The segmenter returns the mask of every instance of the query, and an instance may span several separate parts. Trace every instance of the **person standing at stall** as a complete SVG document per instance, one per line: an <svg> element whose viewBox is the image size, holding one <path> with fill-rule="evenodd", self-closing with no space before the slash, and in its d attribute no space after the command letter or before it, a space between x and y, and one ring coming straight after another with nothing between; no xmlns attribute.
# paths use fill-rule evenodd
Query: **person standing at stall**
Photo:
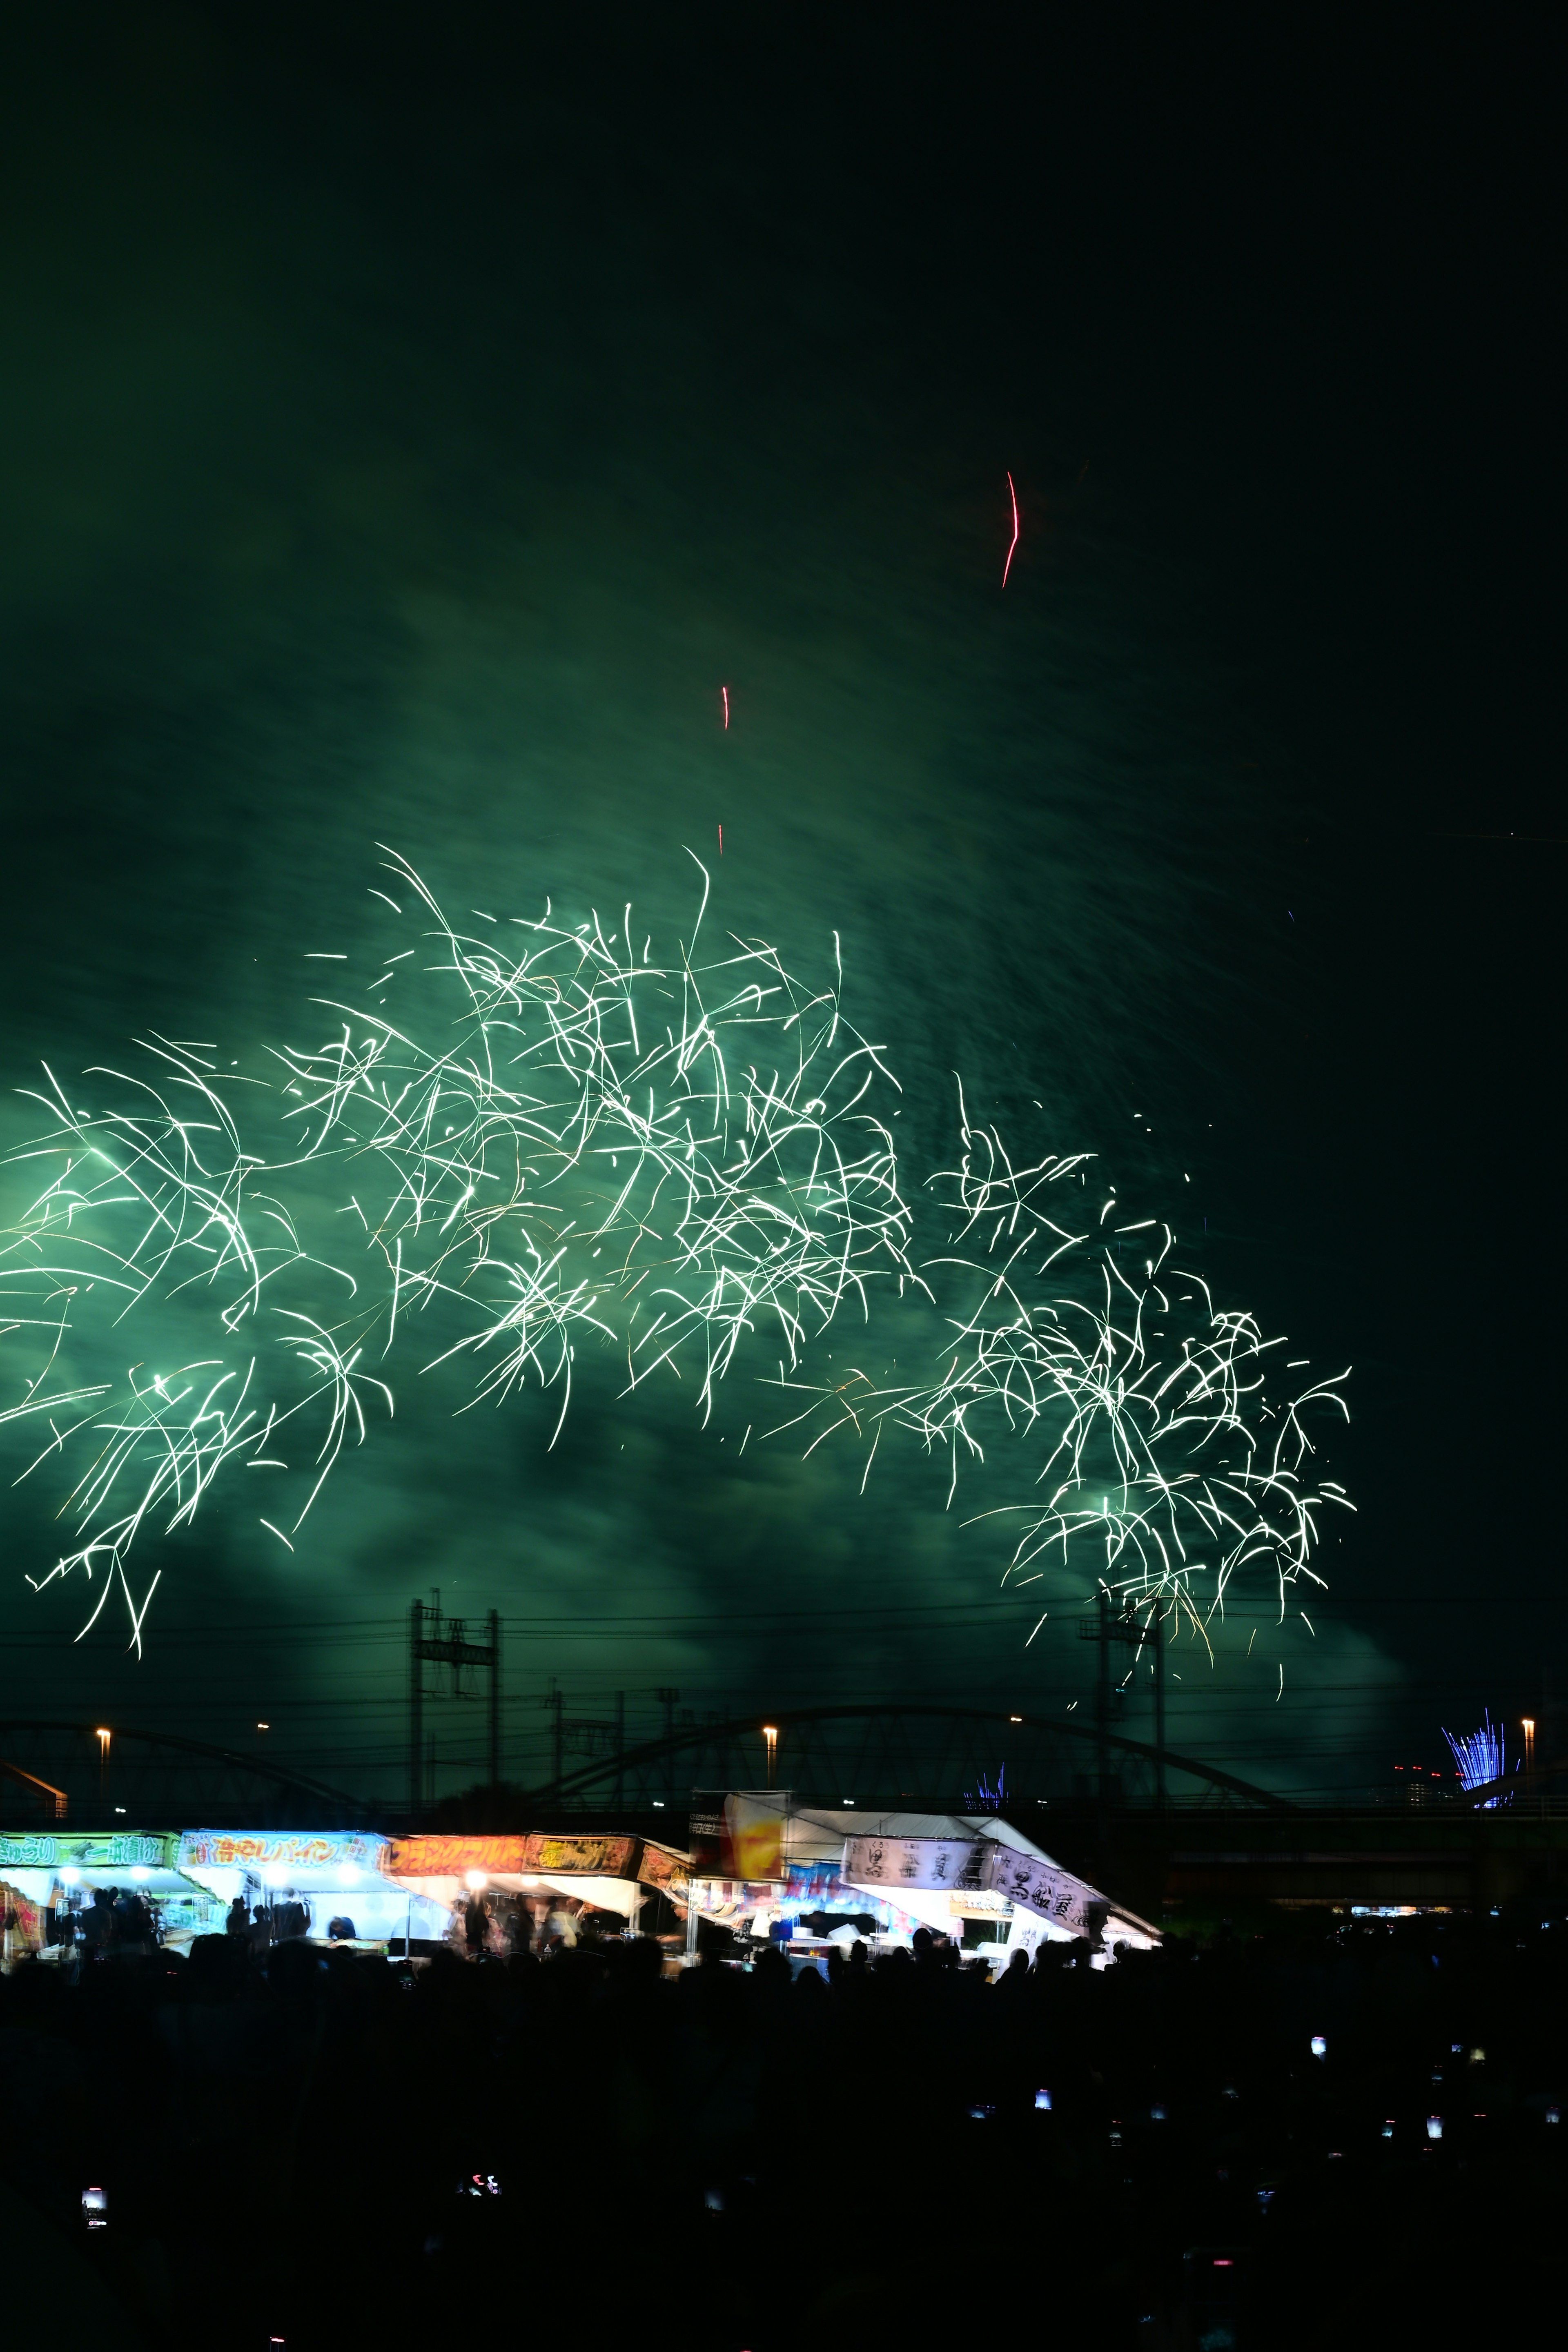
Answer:
<svg viewBox="0 0 1568 2352"><path fill-rule="evenodd" d="M552 1900L545 1923L544 1934L545 1950L551 1954L575 1949L578 1940L577 1922L565 1899L557 1895Z"/></svg>
<svg viewBox="0 0 1568 2352"><path fill-rule="evenodd" d="M116 1890L100 1887L93 1890L91 1904L83 1918L82 1938L89 1957L94 1958L105 1957L114 1946L116 1924L114 1906Z"/></svg>

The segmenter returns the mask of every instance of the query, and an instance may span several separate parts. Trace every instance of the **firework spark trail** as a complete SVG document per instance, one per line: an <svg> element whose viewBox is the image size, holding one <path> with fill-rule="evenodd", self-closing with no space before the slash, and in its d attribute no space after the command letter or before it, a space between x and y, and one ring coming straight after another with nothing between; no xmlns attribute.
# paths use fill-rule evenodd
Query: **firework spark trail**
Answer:
<svg viewBox="0 0 1568 2352"><path fill-rule="evenodd" d="M1271 1402L1266 1391L1266 1359L1277 1347L1250 1315L1215 1308L1203 1278L1174 1267L1171 1230L1151 1219L1103 1229L1114 1195L1085 1231L1049 1213L1050 1189L1086 1176L1089 1154L1054 1157L1016 1168L997 1131L971 1129L960 1097L962 1165L931 1183L958 1221L946 1254L921 1261L921 1271L953 1306L939 1375L930 1382L880 1390L863 1376L826 1391L780 1377L815 1400L784 1427L832 1413L826 1428L901 1426L950 1454L950 1503L963 1458L981 1463L990 1431L1034 1444L1043 1499L998 1505L978 1516L1021 1516L1025 1521L1003 1581L1035 1582L1054 1558L1065 1569L1088 1555L1093 1581L1126 1601L1183 1613L1201 1631L1241 1570L1268 1573L1283 1619L1289 1589L1300 1580L1323 1582L1310 1564L1324 1507L1352 1507L1337 1484L1313 1477L1306 1415L1317 1406L1348 1418L1339 1376Z"/></svg>
<svg viewBox="0 0 1568 2352"><path fill-rule="evenodd" d="M625 1358L626 1393L697 1355L696 1402L704 1422L744 1339L769 1328L781 1346L779 1384L806 1400L781 1428L816 1423L807 1453L842 1428L870 1438L863 1490L884 1433L900 1429L950 1453L950 1502L962 1462L982 1463L993 1431L1026 1448L1041 1496L982 1512L1024 1518L1005 1578L1025 1585L1088 1557L1096 1581L1132 1601L1184 1610L1200 1628L1243 1570L1269 1575L1279 1604L1310 1567L1321 1511L1347 1498L1312 1473L1304 1412L1346 1410L1335 1380L1271 1403L1264 1385L1272 1343L1251 1316L1215 1308L1203 1279L1176 1268L1166 1226L1065 1214L1073 1178L1085 1200L1089 1154L1015 1165L996 1131L971 1128L960 1096L961 1163L929 1188L950 1233L923 1256L874 1088L893 1082L877 1049L846 1024L836 987L808 993L766 943L732 937L714 961L697 961L709 877L691 940L668 965L637 950L630 906L607 933L597 915L570 930L546 914L471 934L456 929L411 866L391 859L401 898L372 894L419 929L370 986L377 1011L321 998L336 1034L313 1048L273 1048L276 1085L228 1078L200 1047L153 1037L157 1083L100 1071L128 1092L108 1110L80 1108L48 1074L50 1134L12 1157L52 1171L0 1256L6 1279L0 1335L37 1332L47 1353L2 1421L43 1413L50 1437L22 1476L56 1456L89 1454L65 1502L78 1541L40 1582L80 1570L125 1599L137 1642L153 1586L134 1593L127 1563L138 1539L188 1525L220 1471L306 1472L310 1488L296 1514L259 1522L289 1548L345 1446L394 1396L376 1367L420 1343L420 1374L468 1367L468 1410L537 1382L561 1391L552 1444L570 1402L576 1341L592 1336ZM806 1347L846 1307L868 1317L876 1287L937 1304L949 1332L934 1378L888 1390L857 1371L826 1385L800 1378ZM121 1384L74 1379L68 1360L96 1317L115 1332L149 1297L215 1317L219 1347L165 1374L135 1364ZM378 1009L409 961L437 994L439 1051ZM240 1089L273 1123L267 1150L248 1148L224 1091ZM326 1186L339 1237L328 1256L301 1237Z"/></svg>
<svg viewBox="0 0 1568 2352"><path fill-rule="evenodd" d="M1476 1733L1456 1736L1445 1728L1442 1734L1452 1752L1463 1789L1468 1791L1501 1780L1507 1769L1502 1727L1491 1724L1488 1709L1481 1727ZM1508 1802L1507 1795L1495 1795L1482 1801L1482 1811Z"/></svg>
<svg viewBox="0 0 1568 2352"><path fill-rule="evenodd" d="M1002 585L1005 590L1010 572L1011 565L1019 538L1019 520L1016 498L1013 478L1009 470L1006 477L1008 484L1012 512L1012 537L1005 559Z"/></svg>
<svg viewBox="0 0 1568 2352"><path fill-rule="evenodd" d="M261 1103L280 1117L284 1148L247 1149L206 1050L155 1037L158 1083L100 1071L129 1093L107 1111L79 1107L50 1075L43 1101L54 1131L12 1157L53 1170L3 1253L7 1291L40 1311L0 1315L0 1332L42 1329L51 1347L13 1416L91 1403L21 1475L81 1440L92 1455L65 1502L79 1540L40 1582L80 1570L104 1583L91 1622L118 1587L138 1641L151 1588L135 1596L127 1560L139 1537L187 1525L221 1469L288 1469L275 1444L321 1421L309 1494L280 1540L297 1533L349 1438L363 1439L367 1402L392 1409L392 1390L370 1370L428 1318L461 1321L420 1369L472 1361L471 1403L501 1400L531 1378L569 1398L575 1338L591 1332L625 1349L629 1390L698 1349L702 1418L743 1337L770 1323L793 1370L807 1340L879 1280L915 1281L890 1131L868 1098L889 1076L878 1050L845 1023L836 990L803 990L766 943L737 939L711 963L695 961L709 880L691 940L668 967L636 950L630 908L608 934L597 916L570 930L545 915L476 938L455 929L412 866L390 862L436 955L425 971L458 1003L437 1052L380 1013L331 1003L337 1034L322 1046L274 1049L279 1081ZM150 1297L214 1311L226 1351L164 1375L132 1367L119 1402L104 1382L38 1391L61 1346L103 1310L112 1331ZM322 1257L301 1240L308 1188L336 1182L357 1243ZM370 991L380 995L411 950L400 950ZM340 1294L338 1312L321 1312L322 1287Z"/></svg>

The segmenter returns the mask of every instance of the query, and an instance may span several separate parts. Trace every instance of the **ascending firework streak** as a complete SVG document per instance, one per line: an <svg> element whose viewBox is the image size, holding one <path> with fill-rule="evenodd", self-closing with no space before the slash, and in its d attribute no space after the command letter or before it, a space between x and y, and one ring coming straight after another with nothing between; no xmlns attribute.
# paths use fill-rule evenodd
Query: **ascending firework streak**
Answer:
<svg viewBox="0 0 1568 2352"><path fill-rule="evenodd" d="M890 1132L867 1099L885 1073L878 1052L844 1022L836 987L807 993L765 944L743 941L703 966L689 944L668 967L636 951L629 907L616 929L530 919L476 939L455 931L411 867L392 866L435 961L425 967L457 1001L441 1051L424 1046L378 1010L415 948L401 949L367 992L377 1011L333 1004L339 1030L326 1045L278 1052L279 1081L262 1098L281 1133L251 1149L229 1099L242 1086L191 1044L154 1039L155 1079L123 1078L128 1102L108 1110L82 1108L52 1077L41 1097L55 1130L16 1156L52 1169L5 1251L6 1331L43 1332L47 1357L11 1413L42 1416L51 1440L26 1472L71 1447L90 1454L66 1503L79 1540L43 1581L79 1569L125 1597L136 1638L153 1585L133 1593L127 1559L143 1531L188 1525L219 1469L283 1470L305 1449L310 1487L281 1541L296 1534L349 1437L363 1438L367 1409L394 1403L376 1366L415 1329L430 1333L424 1370L466 1359L474 1371L471 1401L502 1398L531 1377L569 1399L575 1338L588 1331L625 1350L628 1388L698 1352L697 1391L704 1414L743 1334L770 1323L793 1366L805 1339L878 1278L911 1278ZM124 1383L47 1385L96 1309L116 1326L151 1302L177 1314L199 1303L221 1342L168 1372L133 1366ZM329 1256L301 1237L330 1183L336 1232Z"/></svg>
<svg viewBox="0 0 1568 2352"><path fill-rule="evenodd" d="M1491 1725L1488 1709L1481 1728L1471 1734L1456 1736L1445 1728L1443 1734L1455 1759L1462 1788L1467 1791L1495 1782L1503 1777L1507 1769L1501 1727ZM1508 1799L1495 1795L1483 1801L1481 1810L1494 1808Z"/></svg>
<svg viewBox="0 0 1568 2352"><path fill-rule="evenodd" d="M305 1474L304 1501L260 1522L289 1548L344 1445L394 1401L381 1364L416 1345L422 1371L467 1365L471 1406L536 1381L568 1402L578 1339L625 1352L626 1389L688 1364L704 1419L744 1337L770 1328L782 1349L779 1381L811 1398L798 1418L873 1433L866 1473L889 1424L978 1463L992 1426L1035 1445L1044 1494L1026 1505L1008 1577L1026 1583L1089 1552L1097 1582L1206 1615L1240 1570L1266 1562L1279 1596L1310 1569L1318 1510L1343 1491L1309 1477L1305 1408L1344 1403L1331 1381L1277 1404L1264 1394L1265 1340L1252 1317L1215 1309L1202 1279L1170 1267L1171 1234L1147 1221L1075 1232L1047 1211L1089 1167L1084 1155L1015 1169L996 1136L963 1127L963 1165L931 1189L958 1222L946 1253L920 1257L877 1087L892 1082L877 1049L845 1023L836 986L808 993L757 940L699 964L694 939L668 965L637 951L629 907L616 929L539 919L460 934L408 865L391 865L402 898L374 894L419 928L363 992L376 1009L330 1002L336 1032L326 1045L278 1051L270 1087L220 1068L209 1048L156 1037L147 1047L155 1067L110 1108L84 1108L49 1076L50 1132L16 1156L50 1171L6 1248L0 1331L37 1338L44 1360L0 1421L41 1420L50 1440L25 1471L85 1455L62 1507L77 1539L42 1582L79 1569L101 1588L89 1624L118 1589L137 1639L157 1576L134 1591L128 1561L140 1537L188 1526L219 1471ZM847 1305L868 1315L878 1285L919 1312L939 1295L952 1334L932 1381L884 1391L858 1373L824 1389L801 1377L805 1350ZM184 1341L163 1371L138 1361L118 1382L79 1376L89 1328L152 1312ZM439 992L439 1049L383 1014L408 964ZM263 1125L242 1131L238 1105L249 1101Z"/></svg>
<svg viewBox="0 0 1568 2352"><path fill-rule="evenodd" d="M889 1423L950 1452L952 1500L962 1460L982 1461L988 1431L1034 1444L1037 1499L992 1507L1025 1521L1004 1580L1026 1585L1086 1558L1095 1582L1132 1603L1178 1609L1196 1625L1223 1605L1237 1572L1266 1568L1282 1617L1289 1589L1301 1578L1322 1583L1309 1563L1324 1506L1352 1507L1336 1483L1312 1478L1305 1412L1321 1404L1348 1418L1339 1376L1271 1402L1266 1391L1266 1359L1285 1342L1266 1340L1253 1316L1215 1308L1204 1278L1173 1265L1171 1230L1151 1219L1119 1223L1113 1192L1080 1231L1061 1220L1072 1183L1087 1197L1089 1155L1053 1158L1016 1169L996 1131L971 1129L960 1093L963 1162L931 1185L957 1218L949 1255L921 1261L922 1276L961 1297L935 1380L889 1391L858 1374L817 1395L799 1421L834 1412L829 1426L873 1430L873 1451Z"/></svg>

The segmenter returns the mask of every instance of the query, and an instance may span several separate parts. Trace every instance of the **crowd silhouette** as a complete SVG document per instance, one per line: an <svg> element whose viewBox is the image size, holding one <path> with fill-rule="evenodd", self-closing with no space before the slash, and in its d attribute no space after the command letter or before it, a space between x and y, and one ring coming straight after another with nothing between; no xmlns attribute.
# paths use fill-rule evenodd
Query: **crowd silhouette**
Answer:
<svg viewBox="0 0 1568 2352"><path fill-rule="evenodd" d="M1538 1903L1489 1916L1362 1921L1308 1915L1259 1934L1182 1937L1097 1969L1083 1944L1016 1956L997 1978L933 1937L873 1959L862 1943L805 1965L773 1946L741 1967L721 1931L679 1973L653 1939L585 1937L542 1958L440 1950L415 1964L307 1941L205 1935L183 1953L131 1936L17 1967L0 1985L4 2270L25 2302L28 2262L47 2274L54 2324L105 2297L120 2343L151 2342L178 2320L218 2346L350 2346L457 2324L499 2329L502 2342L626 2334L634 2343L724 2352L1074 2329L1111 2346L1303 2347L1474 2325L1555 2294L1563 2259L1553 2220L1568 2175L1558 2091L1568 2091L1568 1922Z"/></svg>

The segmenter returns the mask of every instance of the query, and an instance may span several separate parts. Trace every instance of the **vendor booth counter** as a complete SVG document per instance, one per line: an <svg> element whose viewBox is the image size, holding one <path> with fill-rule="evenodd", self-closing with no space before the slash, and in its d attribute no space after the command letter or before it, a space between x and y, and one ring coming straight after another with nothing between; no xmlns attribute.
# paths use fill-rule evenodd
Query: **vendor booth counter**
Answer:
<svg viewBox="0 0 1568 2352"><path fill-rule="evenodd" d="M710 1874L693 1879L693 1903L697 1916L736 1935L742 1955L766 1939L784 1943L797 1958L864 1939L873 1951L907 1946L921 1927L947 1937L994 1967L1046 1941L1086 1941L1096 1967L1113 1959L1118 1948L1148 1948L1160 1941L1159 1930L1068 1871L1002 1818L792 1807L786 1799L737 1793L725 1801L746 1832L721 1840L715 1852L737 1857L765 1850L757 1817L771 1807L773 1815L773 1874L766 1880ZM704 1831L720 1817L704 1816Z"/></svg>
<svg viewBox="0 0 1568 2352"><path fill-rule="evenodd" d="M295 1937L383 1944L395 1937L439 1937L447 1927L447 1907L391 1879L382 1866L386 1844L377 1834L361 1832L278 1832L201 1830L181 1832L176 1844L177 1867L219 1902L221 1926L237 1896L252 1915L260 1908L272 1916L277 1941Z"/></svg>
<svg viewBox="0 0 1568 2352"><path fill-rule="evenodd" d="M184 1943L222 1923L212 1896L176 1866L177 1838L168 1833L125 1831L69 1832L58 1829L46 1832L0 1835L0 1897L5 1917L4 1965L8 1969L31 1957L54 1958L63 1949L91 1944L109 1898L119 1897L140 1907L121 1909L118 1924L141 1935L144 1925L148 1943Z"/></svg>
<svg viewBox="0 0 1568 2352"><path fill-rule="evenodd" d="M601 1914L634 1931L651 1895L659 1894L684 1900L687 1859L674 1849L634 1836L530 1833L509 1836L421 1834L390 1841L382 1852L381 1867L387 1880L456 1921L472 1898L506 1897L514 1920L522 1906L538 1912L552 1902L574 1906L575 1917Z"/></svg>
<svg viewBox="0 0 1568 2352"><path fill-rule="evenodd" d="M0 1895L5 1919L4 1964L7 1969L30 1957L55 1959L102 1947L120 1950L187 1946L197 1936L226 1931L237 1898L247 1935L263 1944L301 1938L383 1944L395 1936L440 1937L448 1924L446 1908L386 1877L379 1867L384 1843L374 1834L342 1830L296 1833L205 1829L179 1832L51 1832L0 1836Z"/></svg>
<svg viewBox="0 0 1568 2352"><path fill-rule="evenodd" d="M693 1824L693 1854L631 1834L420 1835L387 1840L363 1831L278 1833L240 1829L0 1835L0 1898L5 1920L4 1964L89 1949L104 1935L120 1949L183 1943L237 1925L262 1948L280 1940L347 1941L413 1956L444 1946L474 1954L572 1942L584 1922L635 1932L671 1915L650 1898L662 1895L686 1923L687 1958L696 1955L701 1921L731 1931L741 1958L769 1941L786 1944L800 1959L863 1939L875 1949L908 1945L921 1927L941 1934L994 1966L1048 1939L1086 1942L1098 1967L1121 1948L1149 1948L1159 1932L1056 1862L1001 1818L792 1807L785 1798L733 1792ZM102 1917L110 1894L119 1897L110 1926Z"/></svg>

